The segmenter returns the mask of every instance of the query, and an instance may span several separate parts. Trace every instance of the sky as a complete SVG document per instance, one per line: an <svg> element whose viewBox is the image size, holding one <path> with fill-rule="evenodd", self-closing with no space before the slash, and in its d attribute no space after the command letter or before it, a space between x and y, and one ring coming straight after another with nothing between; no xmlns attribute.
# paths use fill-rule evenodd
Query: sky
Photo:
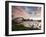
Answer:
<svg viewBox="0 0 46 37"><path fill-rule="evenodd" d="M25 9L28 13L28 14L32 15L32 17L38 16L36 15L37 13L40 14L41 12L41 7L34 7L30 6L32 7L29 6L28 7L24 7ZM40 16L39 15L39 17L40 17Z"/></svg>
<svg viewBox="0 0 46 37"><path fill-rule="evenodd" d="M26 18L35 17L41 17L41 7L37 7L31 6L12 6L12 15L15 17L22 17Z"/></svg>

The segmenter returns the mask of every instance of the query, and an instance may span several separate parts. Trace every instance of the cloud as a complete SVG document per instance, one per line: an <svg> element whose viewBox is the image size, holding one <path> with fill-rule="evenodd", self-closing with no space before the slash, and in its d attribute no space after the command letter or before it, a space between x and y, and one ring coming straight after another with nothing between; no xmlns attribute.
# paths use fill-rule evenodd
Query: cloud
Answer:
<svg viewBox="0 0 46 37"><path fill-rule="evenodd" d="M12 6L12 15L15 17L21 17L25 18L36 17L40 17L41 15L41 7L35 7L31 6L33 7L27 6Z"/></svg>

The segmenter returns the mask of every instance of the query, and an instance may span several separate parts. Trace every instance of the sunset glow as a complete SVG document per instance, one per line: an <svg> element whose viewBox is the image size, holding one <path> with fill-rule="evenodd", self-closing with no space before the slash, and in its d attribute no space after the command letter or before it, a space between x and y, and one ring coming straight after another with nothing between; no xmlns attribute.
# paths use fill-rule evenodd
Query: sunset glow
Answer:
<svg viewBox="0 0 46 37"><path fill-rule="evenodd" d="M12 14L13 18L20 17L22 17L26 19L33 17L41 17L41 8L39 7L33 7L21 6L12 6Z"/></svg>

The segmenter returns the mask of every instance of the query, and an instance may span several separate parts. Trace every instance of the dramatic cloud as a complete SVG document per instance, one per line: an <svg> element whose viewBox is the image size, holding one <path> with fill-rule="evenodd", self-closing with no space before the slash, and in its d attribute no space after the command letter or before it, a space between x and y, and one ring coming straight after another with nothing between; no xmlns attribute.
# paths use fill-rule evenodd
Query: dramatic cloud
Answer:
<svg viewBox="0 0 46 37"><path fill-rule="evenodd" d="M41 7L36 7L24 6L12 6L12 15L14 18L19 17L27 18L34 17L41 17Z"/></svg>

